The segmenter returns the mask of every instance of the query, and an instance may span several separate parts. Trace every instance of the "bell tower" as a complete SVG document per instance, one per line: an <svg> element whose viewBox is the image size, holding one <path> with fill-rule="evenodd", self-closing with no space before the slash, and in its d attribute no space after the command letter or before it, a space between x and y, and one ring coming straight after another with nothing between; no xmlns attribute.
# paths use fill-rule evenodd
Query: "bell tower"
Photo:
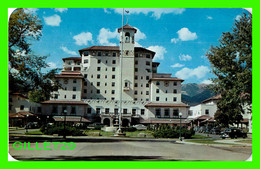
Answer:
<svg viewBox="0 0 260 169"><path fill-rule="evenodd" d="M122 90L122 100L125 101L133 101L134 99L134 72L135 68L134 61L134 51L135 39L134 37L137 30L129 25L126 25L118 29L118 33L120 33L120 42L119 47L121 60L122 67L121 65L122 70L120 70L122 79L121 80L122 88L118 90Z"/></svg>

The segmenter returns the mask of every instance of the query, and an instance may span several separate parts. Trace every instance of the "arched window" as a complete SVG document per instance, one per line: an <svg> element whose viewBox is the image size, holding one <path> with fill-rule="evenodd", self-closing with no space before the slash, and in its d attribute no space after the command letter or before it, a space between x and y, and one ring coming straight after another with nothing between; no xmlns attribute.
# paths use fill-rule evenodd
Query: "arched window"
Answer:
<svg viewBox="0 0 260 169"><path fill-rule="evenodd" d="M128 43L130 42L130 34L131 33L127 32L125 34L125 42Z"/></svg>

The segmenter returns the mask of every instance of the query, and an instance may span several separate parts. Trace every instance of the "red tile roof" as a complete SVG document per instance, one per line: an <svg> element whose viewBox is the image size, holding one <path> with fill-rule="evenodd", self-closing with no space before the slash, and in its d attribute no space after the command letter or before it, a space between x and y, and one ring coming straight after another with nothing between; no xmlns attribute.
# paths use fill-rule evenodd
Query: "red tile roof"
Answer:
<svg viewBox="0 0 260 169"><path fill-rule="evenodd" d="M92 47L83 48L85 49L80 49L79 52L86 51L94 50L97 51L95 50L103 51L104 50L109 51L110 50L115 51L119 51L119 46L90 46Z"/></svg>
<svg viewBox="0 0 260 169"><path fill-rule="evenodd" d="M124 25L123 28L124 29L128 30L126 29L130 30L134 30L136 34L137 31L138 30L133 27L127 24L128 25ZM119 28L118 29L118 33L121 31L122 27L121 27Z"/></svg>
<svg viewBox="0 0 260 169"><path fill-rule="evenodd" d="M221 98L221 94L214 96L202 101L202 103L206 103L210 101L216 100L220 100Z"/></svg>
<svg viewBox="0 0 260 169"><path fill-rule="evenodd" d="M66 122L82 122L87 123L92 122L87 119L83 117L77 116L66 116ZM58 122L64 121L64 116L54 116L53 119Z"/></svg>
<svg viewBox="0 0 260 169"><path fill-rule="evenodd" d="M64 72L60 72L62 73L58 75L55 75L56 78L83 78L83 76L80 72L66 71L62 71Z"/></svg>
<svg viewBox="0 0 260 169"><path fill-rule="evenodd" d="M65 101L53 100L50 100L46 101L40 103L42 104L62 104L77 105L88 105L88 104L82 101Z"/></svg>
<svg viewBox="0 0 260 169"><path fill-rule="evenodd" d="M154 81L179 81L183 82L184 80L179 78L173 77L154 77L149 80Z"/></svg>
<svg viewBox="0 0 260 169"><path fill-rule="evenodd" d="M65 58L61 59L64 61L65 60L72 60L81 61L81 57L67 57L69 58Z"/></svg>
<svg viewBox="0 0 260 169"><path fill-rule="evenodd" d="M191 107L189 105L182 103L149 103L144 106L146 107Z"/></svg>

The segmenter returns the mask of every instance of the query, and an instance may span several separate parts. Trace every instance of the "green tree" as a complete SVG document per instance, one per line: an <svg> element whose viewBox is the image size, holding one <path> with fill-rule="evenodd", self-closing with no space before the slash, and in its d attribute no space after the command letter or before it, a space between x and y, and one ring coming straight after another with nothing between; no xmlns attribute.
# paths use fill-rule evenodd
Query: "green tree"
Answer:
<svg viewBox="0 0 260 169"><path fill-rule="evenodd" d="M212 79L213 83L212 89L217 93L221 94L222 98L217 102L218 109L215 115L216 120L220 123L226 126L229 124L237 123L242 120L243 106L252 104L252 14L244 14L240 19L235 21L231 32L223 33L219 41L219 46L214 47L212 46L207 54L208 59L211 63L212 71L217 77Z"/></svg>
<svg viewBox="0 0 260 169"><path fill-rule="evenodd" d="M9 90L13 92L19 92L25 94L27 94L30 90L31 96L39 97L41 98L29 98L35 101L35 100L42 101L48 99L50 96L50 92L58 89L59 85L54 79L55 74L60 70L58 69L53 69L44 74L41 70L50 66L46 62L47 56L41 56L34 54L30 47L31 46L30 42L34 40L39 40L42 35L42 25L41 21L38 17L24 11L23 9L18 9L10 16L9 23L9 41L8 45L9 49ZM41 94L38 93L41 92Z"/></svg>

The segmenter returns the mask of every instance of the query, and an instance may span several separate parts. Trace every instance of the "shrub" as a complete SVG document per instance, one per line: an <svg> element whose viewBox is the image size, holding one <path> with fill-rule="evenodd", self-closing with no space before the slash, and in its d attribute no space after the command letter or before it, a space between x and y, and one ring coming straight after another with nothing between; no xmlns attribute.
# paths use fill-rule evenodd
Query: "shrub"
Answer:
<svg viewBox="0 0 260 169"><path fill-rule="evenodd" d="M179 136L179 127L172 127L167 125L165 126L161 126L156 130L153 132L153 136L156 138L178 138ZM191 138L191 136L195 134L194 130L192 129L189 130L184 127L182 127L181 132L181 136L187 139L190 138Z"/></svg>
<svg viewBox="0 0 260 169"><path fill-rule="evenodd" d="M43 129L44 131L43 133L46 134L51 135L55 134L62 135L64 134L64 126L58 126L54 125L56 126L48 126L46 130L44 130L44 129L42 126L40 130L42 131ZM79 136L84 135L78 128L70 126L65 126L65 129L66 135Z"/></svg>

